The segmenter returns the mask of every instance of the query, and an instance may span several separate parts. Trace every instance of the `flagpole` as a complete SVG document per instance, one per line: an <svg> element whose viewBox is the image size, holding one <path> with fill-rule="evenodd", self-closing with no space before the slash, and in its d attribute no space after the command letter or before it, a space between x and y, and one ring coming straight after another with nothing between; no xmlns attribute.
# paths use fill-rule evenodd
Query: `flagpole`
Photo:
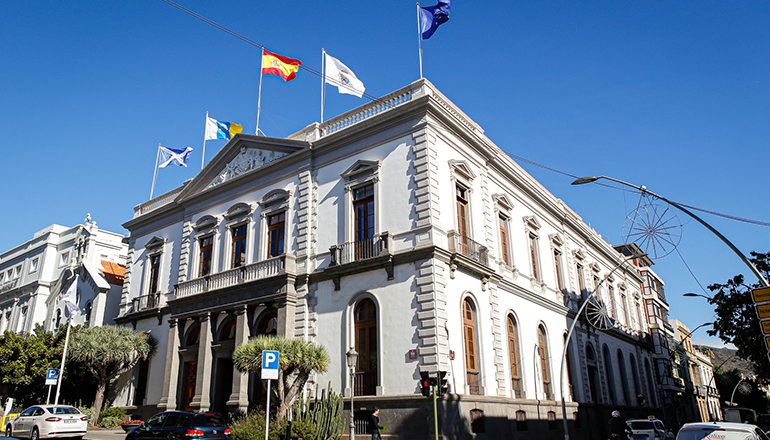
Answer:
<svg viewBox="0 0 770 440"><path fill-rule="evenodd" d="M326 49L322 48L322 67L321 90L321 111L320 122L323 123L324 119L325 93L325 81L326 77L325 66L325 50Z"/></svg>
<svg viewBox="0 0 770 440"><path fill-rule="evenodd" d="M206 130L208 123L209 116L209 112L207 110L206 114L206 118L204 128L204 138L202 154L201 171L204 166L205 157L206 137Z"/></svg>
<svg viewBox="0 0 770 440"><path fill-rule="evenodd" d="M264 57L264 45L261 48L261 55L259 64L260 68L260 78L259 82L258 101L256 127L255 135L259 136L259 123L261 107L261 93L262 85L263 69L262 65Z"/></svg>
<svg viewBox="0 0 770 440"><path fill-rule="evenodd" d="M150 196L150 201L153 197L154 189L155 186L158 167L159 155L161 144L159 143L157 152L156 157L156 162L155 166L153 179Z"/></svg>
<svg viewBox="0 0 770 440"><path fill-rule="evenodd" d="M419 2L416 3L417 11L418 37L419 57L420 79L423 79L423 61L421 44L422 38L422 34L421 29L422 31L421 21L420 6Z"/></svg>

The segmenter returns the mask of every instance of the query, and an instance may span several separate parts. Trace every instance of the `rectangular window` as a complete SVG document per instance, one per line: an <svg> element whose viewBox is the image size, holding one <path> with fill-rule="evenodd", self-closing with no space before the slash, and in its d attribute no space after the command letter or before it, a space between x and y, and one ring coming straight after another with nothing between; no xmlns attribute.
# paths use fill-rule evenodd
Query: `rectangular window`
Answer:
<svg viewBox="0 0 770 440"><path fill-rule="evenodd" d="M538 252L538 238L535 234L530 232L528 235L528 241L530 253L532 270L532 276L536 281L541 281L541 277L539 261Z"/></svg>
<svg viewBox="0 0 770 440"><path fill-rule="evenodd" d="M629 307L627 297L625 293L621 293L621 305L625 321L625 324L630 327L631 326L631 322L629 312Z"/></svg>
<svg viewBox="0 0 770 440"><path fill-rule="evenodd" d="M608 295L608 299L610 304L611 316L615 319L617 320L618 318L617 308L615 298L614 285L613 287L610 283L607 287Z"/></svg>
<svg viewBox="0 0 770 440"><path fill-rule="evenodd" d="M556 281L557 287L560 292L564 290L563 279L563 275L561 259L561 253L558 249L554 249L553 251L555 270Z"/></svg>
<svg viewBox="0 0 770 440"><path fill-rule="evenodd" d="M59 266L66 266L69 262L69 252L65 252L61 254Z"/></svg>
<svg viewBox="0 0 770 440"><path fill-rule="evenodd" d="M244 225L235 226L231 228L232 239L231 252L231 268L236 268L245 265L246 255L247 225L243 224Z"/></svg>
<svg viewBox="0 0 770 440"><path fill-rule="evenodd" d="M285 211L280 213L269 216L267 220L268 226L268 257L276 257L284 254L285 226Z"/></svg>
<svg viewBox="0 0 770 440"><path fill-rule="evenodd" d="M373 239L375 231L375 221L374 194L373 185L368 185L353 190L353 205L355 220L355 250L356 258L366 258L374 256L374 252Z"/></svg>
<svg viewBox="0 0 770 440"><path fill-rule="evenodd" d="M39 259L37 258L35 258L31 261L30 266L29 273L33 273L37 271L38 267Z"/></svg>
<svg viewBox="0 0 770 440"><path fill-rule="evenodd" d="M578 283L578 287L580 292L581 298L585 299L587 292L584 277L583 271L583 267L580 263L576 263L576 274Z"/></svg>
<svg viewBox="0 0 770 440"><path fill-rule="evenodd" d="M460 236L461 244L461 253L464 255L469 256L470 252L468 212L467 189L457 184L456 189L457 217L458 221L458 235Z"/></svg>
<svg viewBox="0 0 770 440"><path fill-rule="evenodd" d="M199 277L207 276L211 273L211 269L213 249L213 236L208 236L206 237L200 238L199 242L200 246L199 257Z"/></svg>
<svg viewBox="0 0 770 440"><path fill-rule="evenodd" d="M501 250L501 256L504 262L509 266L511 266L509 251L509 247L508 220L504 215L500 214L499 217L500 242Z"/></svg>
<svg viewBox="0 0 770 440"><path fill-rule="evenodd" d="M4 272L0 272L0 285L4 280L5 273Z"/></svg>
<svg viewBox="0 0 770 440"><path fill-rule="evenodd" d="M158 292L158 288L160 265L160 254L149 256L150 267L149 284L149 293L154 293Z"/></svg>

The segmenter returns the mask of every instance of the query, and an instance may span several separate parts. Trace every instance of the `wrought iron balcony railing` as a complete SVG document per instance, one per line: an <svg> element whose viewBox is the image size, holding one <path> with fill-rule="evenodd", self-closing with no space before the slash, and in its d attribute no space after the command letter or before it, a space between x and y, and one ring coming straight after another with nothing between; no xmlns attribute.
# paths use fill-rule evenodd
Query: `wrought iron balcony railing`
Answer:
<svg viewBox="0 0 770 440"><path fill-rule="evenodd" d="M452 229L448 234L449 248L450 252L462 255L483 265L488 266L488 251L486 247L466 236L460 235Z"/></svg>
<svg viewBox="0 0 770 440"><path fill-rule="evenodd" d="M336 266L358 261L377 257L390 252L390 248L391 236L387 231L364 240L344 243L340 245L334 245L330 247L331 260L329 266Z"/></svg>

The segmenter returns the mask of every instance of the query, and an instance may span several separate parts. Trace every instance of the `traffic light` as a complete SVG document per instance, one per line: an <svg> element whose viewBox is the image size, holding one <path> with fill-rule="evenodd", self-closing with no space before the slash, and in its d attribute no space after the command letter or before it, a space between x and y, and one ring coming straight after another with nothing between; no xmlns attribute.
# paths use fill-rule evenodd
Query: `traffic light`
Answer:
<svg viewBox="0 0 770 440"><path fill-rule="evenodd" d="M447 372L445 371L439 371L438 373L437 396L441 396L447 393L448 391L448 382L446 378Z"/></svg>
<svg viewBox="0 0 770 440"><path fill-rule="evenodd" d="M420 372L421 380L420 378L419 384L421 391L422 395L428 397L431 395L431 391L430 386L432 385L431 381L435 379L429 377L429 372Z"/></svg>

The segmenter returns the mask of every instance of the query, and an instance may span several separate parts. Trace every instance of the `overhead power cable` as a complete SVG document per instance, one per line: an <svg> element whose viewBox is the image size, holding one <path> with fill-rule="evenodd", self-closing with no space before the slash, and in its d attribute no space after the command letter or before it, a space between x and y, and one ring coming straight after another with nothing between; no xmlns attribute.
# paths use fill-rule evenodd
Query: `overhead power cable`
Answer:
<svg viewBox="0 0 770 440"><path fill-rule="evenodd" d="M248 44L261 49L267 47L205 17L170 0L160 0L165 3L230 35ZM770 223L748 219L699 208L676 202L686 208L713 215L729 219L762 226L770 227ZM579 176L564 172L513 154L508 153L511 158L566 176L577 179ZM303 64L299 67L320 78L324 78L323 73L318 71ZM604 183L596 183L599 185L618 190L635 193L639 193L638 191L620 187ZM365 93L362 95L372 101L376 101L381 98ZM341 82L331 79L337 85L343 85Z"/></svg>
<svg viewBox="0 0 770 440"><path fill-rule="evenodd" d="M177 9L214 27L248 44L261 49L264 48L269 50L272 52L278 52L265 46L207 18L170 0L161 0ZM324 74L303 64L298 67L320 78L324 79ZM373 101L379 98L364 92L363 95L370 100ZM345 84L330 77L330 81L334 82L336 86L342 86Z"/></svg>

